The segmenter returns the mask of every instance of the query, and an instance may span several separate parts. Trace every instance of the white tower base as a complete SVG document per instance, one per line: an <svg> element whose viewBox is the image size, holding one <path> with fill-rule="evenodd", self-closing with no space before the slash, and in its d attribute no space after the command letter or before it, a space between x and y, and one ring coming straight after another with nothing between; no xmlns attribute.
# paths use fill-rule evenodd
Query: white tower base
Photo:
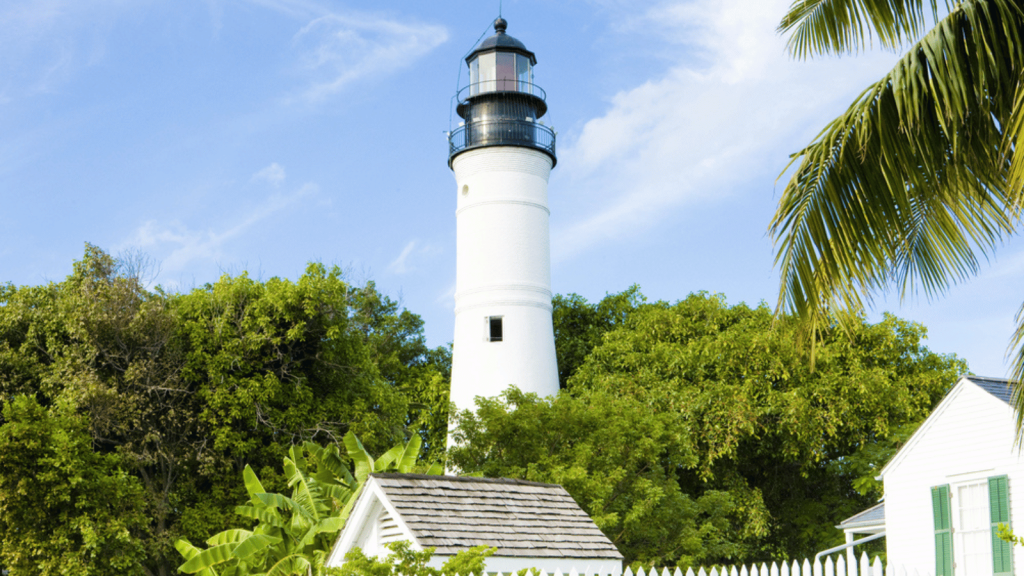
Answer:
<svg viewBox="0 0 1024 576"><path fill-rule="evenodd" d="M548 154L529 148L505 146L490 146L457 154L452 164L457 184L457 255L456 310L451 391L451 400L460 409L476 410L474 398L497 396L511 385L543 397L557 394L559 389L551 310L549 220L547 185L553 162ZM495 318L500 326L500 341L493 338Z"/></svg>

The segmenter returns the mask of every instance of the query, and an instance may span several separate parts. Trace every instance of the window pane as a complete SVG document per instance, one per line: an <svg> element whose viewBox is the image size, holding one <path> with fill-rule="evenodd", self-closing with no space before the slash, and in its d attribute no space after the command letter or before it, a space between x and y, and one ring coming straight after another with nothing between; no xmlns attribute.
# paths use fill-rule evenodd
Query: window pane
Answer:
<svg viewBox="0 0 1024 576"><path fill-rule="evenodd" d="M515 64L515 53L496 53L496 74L497 84L496 89L500 91L516 89Z"/></svg>
<svg viewBox="0 0 1024 576"><path fill-rule="evenodd" d="M518 80L518 90L521 92L532 93L532 82L531 75L532 71L529 59L525 56L516 54L516 68Z"/></svg>
<svg viewBox="0 0 1024 576"><path fill-rule="evenodd" d="M502 317L489 317L489 338L491 342L499 342L503 340L503 334Z"/></svg>

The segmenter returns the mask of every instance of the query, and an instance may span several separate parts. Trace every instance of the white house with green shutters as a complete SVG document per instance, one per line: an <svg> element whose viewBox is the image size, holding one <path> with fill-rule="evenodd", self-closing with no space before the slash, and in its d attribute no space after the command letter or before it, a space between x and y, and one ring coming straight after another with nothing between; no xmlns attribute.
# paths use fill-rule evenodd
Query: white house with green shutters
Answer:
<svg viewBox="0 0 1024 576"><path fill-rule="evenodd" d="M885 490L884 522L888 565L940 576L1002 576L1024 569L1024 548L1011 546L994 536L999 522L1024 528L1024 458L1016 444L1016 418L1010 402L1011 391L1005 380L964 375L904 446L880 471Z"/></svg>

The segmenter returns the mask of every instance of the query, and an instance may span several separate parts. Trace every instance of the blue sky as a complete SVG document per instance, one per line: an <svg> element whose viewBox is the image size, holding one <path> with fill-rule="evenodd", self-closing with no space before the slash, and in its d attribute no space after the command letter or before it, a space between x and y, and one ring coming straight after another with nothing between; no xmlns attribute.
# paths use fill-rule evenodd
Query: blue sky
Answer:
<svg viewBox="0 0 1024 576"><path fill-rule="evenodd" d="M177 291L212 281L224 272L296 278L311 259L344 266L355 281L370 280L424 318L432 346L452 339L456 188L446 160L451 98L464 67L461 60L497 14L498 2L271 0L148 1L144 0L16 0L0 4L0 281L35 284L66 277L87 240L112 252L141 249L160 264L156 282ZM895 56L883 53L803 62L790 60L774 30L788 0L681 1L567 0L559 2L504 0L508 31L537 53L536 82L548 91L549 122L558 132L559 161L550 182L554 290L595 299L638 283L649 298L675 300L695 291L723 292L730 302L775 302L778 292L771 240L764 234L782 186L775 181L792 152L804 145L864 87L890 67ZM1004 351L1021 298L1024 243L1014 239L972 280L936 302L879 300L874 317L884 309L928 325L932 350L962 355L979 375L1005 375Z"/></svg>

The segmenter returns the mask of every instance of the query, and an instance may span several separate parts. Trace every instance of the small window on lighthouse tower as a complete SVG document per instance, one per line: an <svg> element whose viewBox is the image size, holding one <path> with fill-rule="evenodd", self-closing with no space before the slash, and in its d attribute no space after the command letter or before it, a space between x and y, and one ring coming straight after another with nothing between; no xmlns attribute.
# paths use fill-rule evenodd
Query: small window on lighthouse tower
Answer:
<svg viewBox="0 0 1024 576"><path fill-rule="evenodd" d="M503 339L503 322L502 324L503 317L499 316L493 316L488 318L489 342L501 342Z"/></svg>

